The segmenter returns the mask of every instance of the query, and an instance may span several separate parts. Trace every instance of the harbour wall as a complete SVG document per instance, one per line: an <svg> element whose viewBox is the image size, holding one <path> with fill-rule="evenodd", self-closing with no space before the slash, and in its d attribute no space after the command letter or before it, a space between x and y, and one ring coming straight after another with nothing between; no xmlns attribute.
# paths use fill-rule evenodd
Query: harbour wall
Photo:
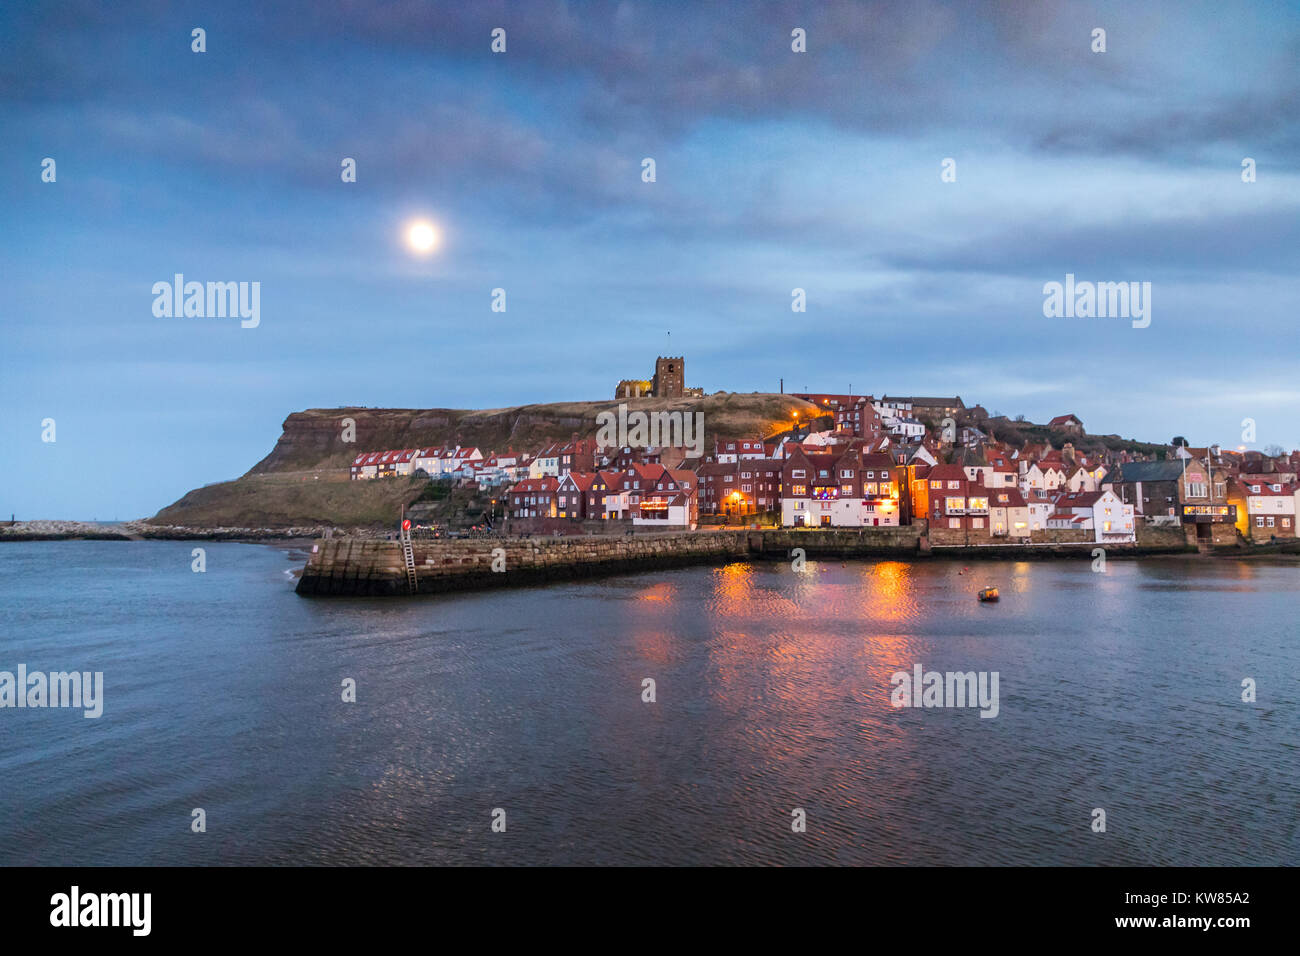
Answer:
<svg viewBox="0 0 1300 956"><path fill-rule="evenodd" d="M417 594L532 584L623 572L727 562L746 555L744 536L734 533L635 535L622 538L602 536L452 540L413 540L412 547L416 569ZM349 539L325 539L315 542L296 589L300 595L396 595L409 593L403 552L400 541L364 541Z"/></svg>
<svg viewBox="0 0 1300 956"><path fill-rule="evenodd" d="M889 557L905 560L940 557L1018 560L1053 557L1090 558L1094 542L1042 540L1028 545L933 547L922 525L891 528L726 530L607 536L573 536L455 540L415 539L412 543L418 593L429 594L579 579L609 574L760 559L788 561L797 547L810 559ZM316 540L296 590L304 596L356 596L403 595L409 592L402 548L400 541L333 538ZM1151 546L1107 546L1108 557L1188 550L1184 544L1156 542Z"/></svg>

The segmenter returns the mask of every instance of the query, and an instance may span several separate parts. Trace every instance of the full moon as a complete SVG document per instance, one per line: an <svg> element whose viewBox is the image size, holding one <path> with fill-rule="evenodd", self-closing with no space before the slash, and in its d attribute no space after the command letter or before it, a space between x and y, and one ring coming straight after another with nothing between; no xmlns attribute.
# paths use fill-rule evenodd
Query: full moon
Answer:
<svg viewBox="0 0 1300 956"><path fill-rule="evenodd" d="M419 254L426 254L430 252L438 245L439 235L433 224L427 221L421 220L410 224L407 230L406 237L408 245L413 251Z"/></svg>

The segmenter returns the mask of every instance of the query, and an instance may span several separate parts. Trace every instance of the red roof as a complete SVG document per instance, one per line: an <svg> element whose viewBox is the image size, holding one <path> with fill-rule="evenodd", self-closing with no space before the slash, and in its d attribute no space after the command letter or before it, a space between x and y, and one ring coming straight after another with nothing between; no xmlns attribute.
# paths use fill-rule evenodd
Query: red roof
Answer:
<svg viewBox="0 0 1300 956"><path fill-rule="evenodd" d="M565 474L564 480L570 481L581 491L588 491L598 476L594 473L587 473L571 471Z"/></svg>
<svg viewBox="0 0 1300 956"><path fill-rule="evenodd" d="M557 490L559 485L559 479L551 476L522 480L510 488L508 494L516 494L551 491Z"/></svg>
<svg viewBox="0 0 1300 956"><path fill-rule="evenodd" d="M1270 482L1254 479L1242 479L1237 481L1238 486L1242 488L1244 493L1254 496L1291 496L1295 490L1292 486L1286 483ZM1276 491L1272 490L1270 484L1279 484L1280 490ZM1260 488L1259 492L1252 489L1256 487Z"/></svg>
<svg viewBox="0 0 1300 956"><path fill-rule="evenodd" d="M958 465L944 464L939 464L930 468L927 478L933 480L968 480L963 467Z"/></svg>
<svg viewBox="0 0 1300 956"><path fill-rule="evenodd" d="M1056 503L1057 508L1068 508L1093 507L1096 503L1105 493L1103 490L1093 492L1077 492L1065 494L1057 498Z"/></svg>

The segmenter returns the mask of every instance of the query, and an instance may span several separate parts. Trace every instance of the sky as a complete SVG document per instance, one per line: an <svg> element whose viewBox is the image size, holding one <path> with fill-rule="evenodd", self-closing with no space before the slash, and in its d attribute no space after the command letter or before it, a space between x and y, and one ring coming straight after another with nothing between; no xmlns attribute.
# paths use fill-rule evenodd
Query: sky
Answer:
<svg viewBox="0 0 1300 956"><path fill-rule="evenodd" d="M611 398L618 379L650 377L657 354L685 355L688 384L712 391L800 391L948 395L1035 421L1074 412L1090 431L1156 441L1300 447L1300 3L879 2L397 2L385 3L31 3L0 7L0 511L23 518L130 519L152 514L195 486L239 476L271 449L289 412L314 407L480 407ZM179 273L189 281L260 282L260 320L155 316L153 285ZM1085 282L1151 282L1151 320L1044 316L1044 286L1070 274ZM402 241L406 224L432 220L443 237L435 255L417 256ZM793 289L806 290L806 313L792 312ZM356 160L356 182L341 180L343 158ZM205 30L206 52L193 52L192 29ZM491 51L496 27L505 29L506 52ZM504 313L491 310L495 288L506 289ZM643 159L655 160L655 182L643 182ZM1243 182L1243 159L1254 159L1255 182ZM794 29L805 31L806 52L792 50Z"/></svg>

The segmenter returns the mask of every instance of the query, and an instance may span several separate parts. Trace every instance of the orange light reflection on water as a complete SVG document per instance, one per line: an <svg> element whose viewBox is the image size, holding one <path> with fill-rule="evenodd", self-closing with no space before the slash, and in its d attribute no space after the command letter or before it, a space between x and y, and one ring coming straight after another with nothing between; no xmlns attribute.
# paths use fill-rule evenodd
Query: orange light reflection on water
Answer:
<svg viewBox="0 0 1300 956"><path fill-rule="evenodd" d="M905 625L919 616L917 589L911 565L904 562L851 563L810 561L804 573L785 569L757 569L747 562L728 565L713 571L709 617L720 623L712 640L711 659L725 706L728 685L754 686L753 679L784 701L810 703L810 690L843 679L856 682L839 693L878 703L887 699L888 676L911 651L912 638ZM845 633L860 633L857 674L831 675L831 669L843 670ZM793 589L764 581L771 575L797 575L799 586ZM816 715L809 709L806 716L816 723Z"/></svg>

